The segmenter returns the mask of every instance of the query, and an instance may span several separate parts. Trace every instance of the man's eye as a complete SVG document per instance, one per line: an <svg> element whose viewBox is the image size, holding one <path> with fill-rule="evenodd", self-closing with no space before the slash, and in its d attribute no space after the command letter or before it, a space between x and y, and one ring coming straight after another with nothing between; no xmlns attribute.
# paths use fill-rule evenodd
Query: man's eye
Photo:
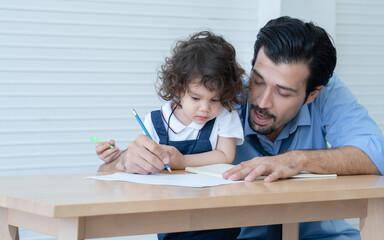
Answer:
<svg viewBox="0 0 384 240"><path fill-rule="evenodd" d="M283 97L289 97L289 95L287 94L285 94L279 91L277 91L277 94Z"/></svg>

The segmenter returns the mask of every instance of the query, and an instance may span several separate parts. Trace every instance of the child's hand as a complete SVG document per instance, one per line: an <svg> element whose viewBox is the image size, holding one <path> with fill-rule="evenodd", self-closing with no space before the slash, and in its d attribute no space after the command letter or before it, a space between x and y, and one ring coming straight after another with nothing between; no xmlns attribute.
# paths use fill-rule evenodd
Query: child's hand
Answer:
<svg viewBox="0 0 384 240"><path fill-rule="evenodd" d="M100 142L96 143L96 153L100 159L107 163L114 161L118 156L120 151L119 151L118 147L115 146L115 144L114 140L110 140L109 142ZM114 146L114 148L110 148L110 146Z"/></svg>

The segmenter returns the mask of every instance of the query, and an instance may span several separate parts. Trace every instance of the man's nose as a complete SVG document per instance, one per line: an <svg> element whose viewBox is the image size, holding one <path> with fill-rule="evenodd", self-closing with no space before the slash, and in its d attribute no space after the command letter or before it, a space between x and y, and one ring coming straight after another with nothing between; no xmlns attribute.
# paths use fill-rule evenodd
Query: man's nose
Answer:
<svg viewBox="0 0 384 240"><path fill-rule="evenodd" d="M267 91L269 90L266 91L261 95L259 99L258 106L261 108L269 109L272 108L273 104L272 99L272 95L271 91Z"/></svg>

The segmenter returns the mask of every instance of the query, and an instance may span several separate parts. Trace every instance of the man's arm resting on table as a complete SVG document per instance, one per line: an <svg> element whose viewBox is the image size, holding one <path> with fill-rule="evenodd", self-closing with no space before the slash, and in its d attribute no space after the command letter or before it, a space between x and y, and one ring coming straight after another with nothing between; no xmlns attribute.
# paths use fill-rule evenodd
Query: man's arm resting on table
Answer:
<svg viewBox="0 0 384 240"><path fill-rule="evenodd" d="M263 181L268 182L274 181L278 179L291 177L297 174L301 171L309 171L309 172L325 174L330 173L335 173L339 175L366 174L380 174L378 170L369 157L359 148L351 146L346 146L333 149L309 150L296 150L275 156L259 157L254 158L248 161L245 161L224 173L222 177L234 180L244 179L247 181L252 181L261 175L269 176Z"/></svg>
<svg viewBox="0 0 384 240"><path fill-rule="evenodd" d="M378 169L365 152L358 148L353 146L338 147L340 148L319 150L299 151L301 150L296 151L299 157L303 158L303 171L308 171L316 173L335 173L338 175L345 175L368 174L380 174Z"/></svg>

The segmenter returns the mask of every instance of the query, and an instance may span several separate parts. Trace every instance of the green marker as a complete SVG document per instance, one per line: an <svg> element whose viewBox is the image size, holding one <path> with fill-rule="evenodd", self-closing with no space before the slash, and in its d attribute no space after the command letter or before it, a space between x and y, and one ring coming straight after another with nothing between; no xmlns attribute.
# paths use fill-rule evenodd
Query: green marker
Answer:
<svg viewBox="0 0 384 240"><path fill-rule="evenodd" d="M91 137L90 136L90 140L96 143L99 142L105 142L98 139ZM115 147L111 145L108 147L112 149Z"/></svg>

